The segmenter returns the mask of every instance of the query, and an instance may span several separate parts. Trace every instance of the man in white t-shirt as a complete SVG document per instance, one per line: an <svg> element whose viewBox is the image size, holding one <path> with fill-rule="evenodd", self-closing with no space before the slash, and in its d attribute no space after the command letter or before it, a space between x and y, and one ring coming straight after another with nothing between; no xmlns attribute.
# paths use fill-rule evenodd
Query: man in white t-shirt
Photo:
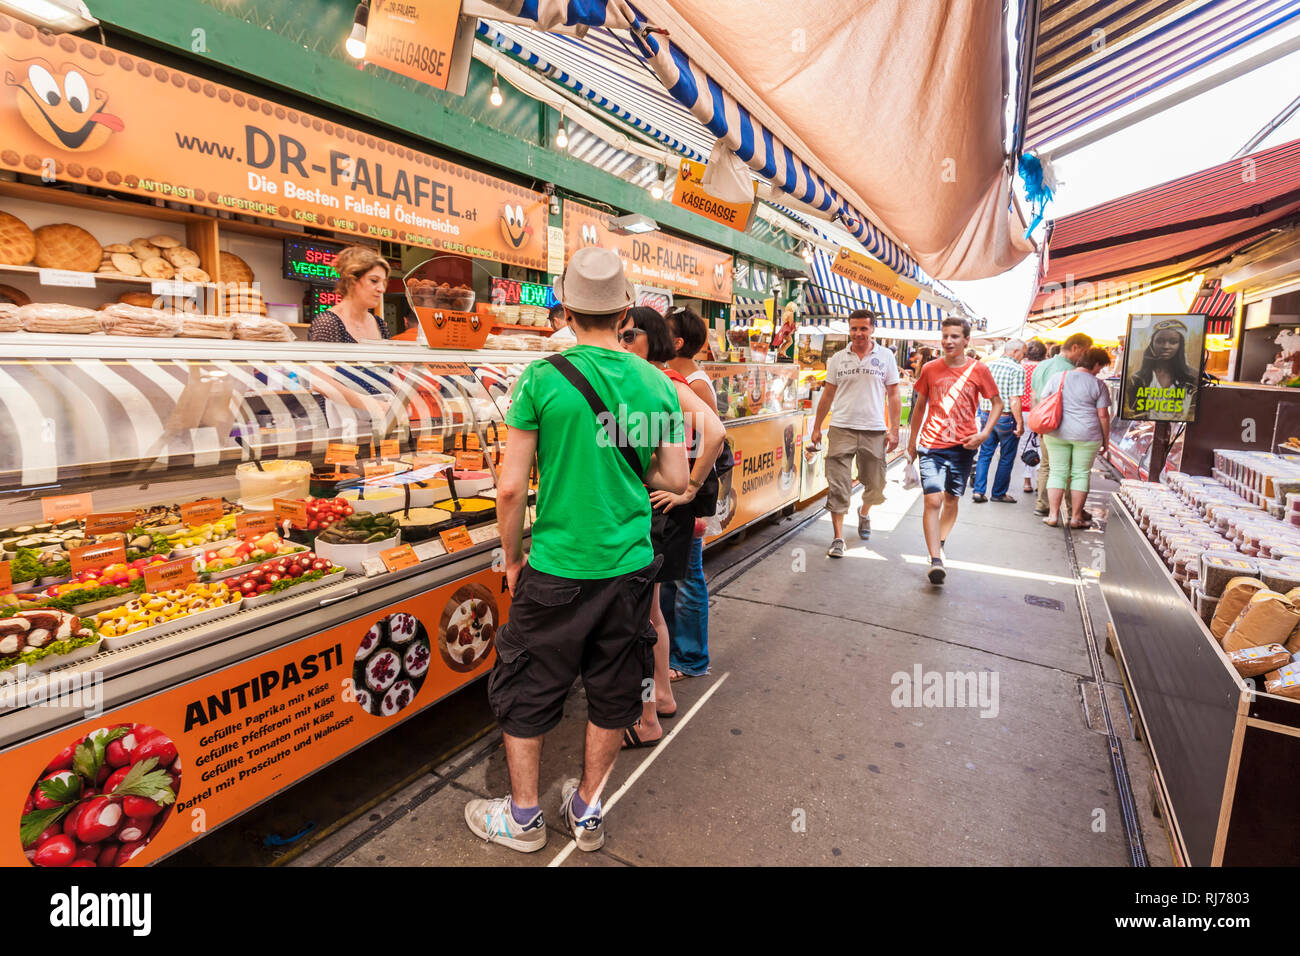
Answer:
<svg viewBox="0 0 1300 956"><path fill-rule="evenodd" d="M875 313L861 308L849 316L850 346L830 356L810 438L814 446L821 445L821 425L830 413L826 470L828 485L828 509L832 516L833 540L827 555L838 558L844 556L843 520L849 506L852 488L852 464L857 461L859 479L863 485L862 505L858 513L858 536L864 541L870 537L869 508L884 501L886 455L898 446L901 411L898 365L891 349L874 341Z"/></svg>

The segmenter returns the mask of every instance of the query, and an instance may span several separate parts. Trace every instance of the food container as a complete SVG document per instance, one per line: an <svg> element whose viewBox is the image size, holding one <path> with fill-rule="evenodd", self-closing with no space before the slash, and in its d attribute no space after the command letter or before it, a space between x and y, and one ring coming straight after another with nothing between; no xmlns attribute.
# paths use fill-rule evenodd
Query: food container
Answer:
<svg viewBox="0 0 1300 956"><path fill-rule="evenodd" d="M345 488L362 480L360 474L330 470L321 470L312 473L309 483L310 496L321 498L331 498L338 497L340 486Z"/></svg>
<svg viewBox="0 0 1300 956"><path fill-rule="evenodd" d="M1215 552L1209 552L1201 555L1200 563L1199 586L1203 592L1217 599L1222 593L1229 581L1236 577L1259 577L1259 571L1256 562Z"/></svg>
<svg viewBox="0 0 1300 956"><path fill-rule="evenodd" d="M451 526L453 517L451 511L440 508L426 507L412 507L409 512L405 510L394 513L400 526L403 539L409 543L414 543L432 538L440 531Z"/></svg>
<svg viewBox="0 0 1300 956"><path fill-rule="evenodd" d="M357 574L364 573L364 562L379 556L381 552L397 546L401 540L401 531L395 536L375 542L367 543L346 544L332 543L318 538L315 545L315 551L318 556Z"/></svg>
<svg viewBox="0 0 1300 956"><path fill-rule="evenodd" d="M1263 561L1258 564L1260 578L1267 587L1284 595L1296 588L1300 588L1300 562L1286 561Z"/></svg>
<svg viewBox="0 0 1300 956"><path fill-rule="evenodd" d="M496 501L484 498L462 498L457 501L443 503L443 507L447 508L451 511L453 523L463 521L468 527L491 522L496 519Z"/></svg>
<svg viewBox="0 0 1300 956"><path fill-rule="evenodd" d="M243 607L242 596L238 596L236 600L221 606L204 610L123 635L103 638L103 650L116 650L138 644L191 627L198 626L239 611Z"/></svg>
<svg viewBox="0 0 1300 956"><path fill-rule="evenodd" d="M262 463L262 471L252 462L244 462L237 466L235 473L240 485L240 506L247 510L268 511L272 509L275 498L306 498L309 493L312 467L309 461L276 459Z"/></svg>
<svg viewBox="0 0 1300 956"><path fill-rule="evenodd" d="M49 655L27 664L28 673L46 673L54 669L80 663L93 657L99 653L103 642L103 638L96 638L93 642L65 654L55 654Z"/></svg>
<svg viewBox="0 0 1300 956"><path fill-rule="evenodd" d="M406 494L401 488L367 488L363 498L358 488L343 492L339 497L348 501L355 511L373 513L390 513L404 508L406 503Z"/></svg>
<svg viewBox="0 0 1300 956"><path fill-rule="evenodd" d="M346 569L341 568L336 571L325 575L318 579L301 583L279 591L270 591L250 597L242 597L242 608L251 609L280 600L298 596L314 589L337 583L345 577Z"/></svg>

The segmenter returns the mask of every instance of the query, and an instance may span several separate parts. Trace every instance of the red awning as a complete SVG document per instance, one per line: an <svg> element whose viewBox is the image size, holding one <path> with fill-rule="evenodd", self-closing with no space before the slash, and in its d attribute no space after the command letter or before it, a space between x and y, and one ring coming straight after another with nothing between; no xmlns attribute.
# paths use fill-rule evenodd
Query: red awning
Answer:
<svg viewBox="0 0 1300 956"><path fill-rule="evenodd" d="M1226 335L1231 334L1235 310L1236 294L1222 291L1220 279L1207 279L1203 283L1189 309L1189 314L1203 314L1207 316L1207 332Z"/></svg>
<svg viewBox="0 0 1300 956"><path fill-rule="evenodd" d="M1264 236L1275 227L1300 220L1300 144L1297 140L1111 201L1056 221L1047 240L1047 270L1041 278L1031 314L1066 307L1078 308L1095 298L1113 297L1143 283L1170 278L1216 264Z"/></svg>

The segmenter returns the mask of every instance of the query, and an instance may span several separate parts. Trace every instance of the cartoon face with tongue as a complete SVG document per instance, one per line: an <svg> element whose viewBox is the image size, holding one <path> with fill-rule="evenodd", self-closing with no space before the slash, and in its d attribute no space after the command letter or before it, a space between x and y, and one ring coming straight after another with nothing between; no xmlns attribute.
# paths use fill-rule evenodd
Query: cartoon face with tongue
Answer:
<svg viewBox="0 0 1300 956"><path fill-rule="evenodd" d="M38 58L26 62L25 75L17 76L9 70L5 74L5 84L15 89L19 113L34 132L50 144L74 152L89 152L103 146L113 133L123 130L123 121L118 117L104 111L108 96L102 89L92 89L90 79L70 63L58 68L48 61Z"/></svg>

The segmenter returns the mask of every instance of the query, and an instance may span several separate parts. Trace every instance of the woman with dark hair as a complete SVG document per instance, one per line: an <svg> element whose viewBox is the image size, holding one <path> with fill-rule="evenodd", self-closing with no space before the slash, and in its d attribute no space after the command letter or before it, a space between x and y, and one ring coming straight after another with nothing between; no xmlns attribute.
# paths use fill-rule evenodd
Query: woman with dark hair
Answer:
<svg viewBox="0 0 1300 956"><path fill-rule="evenodd" d="M1058 372L1045 384L1043 397L1062 391L1061 420L1057 429L1042 436L1042 442L1048 453L1049 474L1048 481L1049 515L1042 520L1049 526L1058 527L1062 502L1068 489L1071 497L1070 513L1075 516L1069 527L1079 529L1088 527L1090 523L1082 518L1089 488L1091 467L1099 451L1103 454L1107 451L1110 427L1110 391L1097 377L1110 363L1110 356L1104 348L1092 347L1085 352L1076 368Z"/></svg>
<svg viewBox="0 0 1300 956"><path fill-rule="evenodd" d="M688 559L687 573L682 579L663 583L661 590L662 608L670 636L670 680L674 682L689 677L704 676L709 670L708 634L708 591L702 565L702 556L705 521L696 508L696 518ZM694 392L712 408L717 409L717 399L708 374L700 369L693 358L704 347L707 337L707 327L701 317L692 310L683 308L669 313L667 319L676 354L667 364L669 368L681 374Z"/></svg>
<svg viewBox="0 0 1300 956"><path fill-rule="evenodd" d="M1179 319L1171 318L1156 322L1151 337L1143 353L1140 367L1129 376L1127 394L1136 397L1141 389L1160 389L1177 388L1184 389L1184 396L1174 411L1148 411L1147 416L1153 420L1161 419L1174 420L1181 419L1199 378L1197 371L1188 365L1186 355L1187 325ZM1164 407L1169 407L1163 399L1159 404Z"/></svg>
<svg viewBox="0 0 1300 956"><path fill-rule="evenodd" d="M658 573L651 608L651 622L656 633L653 699L644 702L642 718L625 732L624 748L654 746L665 736L659 718L674 716L677 710L670 679L670 638L660 602L661 583L686 578L695 524L694 512L689 506L711 470L726 434L716 411L696 395L681 374L666 365L677 356L668 322L657 312L649 307L632 307L618 333L623 348L661 368L674 383L686 425L688 450L693 460L688 488L682 495L649 491L653 510L651 535L655 553L664 559Z"/></svg>

